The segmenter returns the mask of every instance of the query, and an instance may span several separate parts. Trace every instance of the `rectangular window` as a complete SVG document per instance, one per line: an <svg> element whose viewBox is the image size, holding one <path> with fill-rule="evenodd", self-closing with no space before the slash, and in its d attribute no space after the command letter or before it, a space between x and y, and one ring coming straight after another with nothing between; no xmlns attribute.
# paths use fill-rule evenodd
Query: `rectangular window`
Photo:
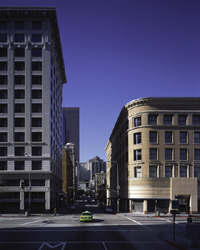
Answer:
<svg viewBox="0 0 200 250"><path fill-rule="evenodd" d="M164 125L172 125L172 115L164 115Z"/></svg>
<svg viewBox="0 0 200 250"><path fill-rule="evenodd" d="M8 124L7 119L8 118L0 118L0 127L7 127Z"/></svg>
<svg viewBox="0 0 200 250"><path fill-rule="evenodd" d="M7 99L7 90L0 90L0 99Z"/></svg>
<svg viewBox="0 0 200 250"><path fill-rule="evenodd" d="M180 149L180 160L187 160L188 158L187 149Z"/></svg>
<svg viewBox="0 0 200 250"><path fill-rule="evenodd" d="M194 132L194 143L200 143L200 132Z"/></svg>
<svg viewBox="0 0 200 250"><path fill-rule="evenodd" d="M0 21L0 30L5 29L7 29L7 21Z"/></svg>
<svg viewBox="0 0 200 250"><path fill-rule="evenodd" d="M173 158L172 159L172 154L173 150L168 148L166 149L165 150L165 160L172 160Z"/></svg>
<svg viewBox="0 0 200 250"><path fill-rule="evenodd" d="M187 177L187 166L180 166L180 177Z"/></svg>
<svg viewBox="0 0 200 250"><path fill-rule="evenodd" d="M0 62L0 70L5 71L8 69L7 64L7 62ZM2 77L3 77L3 76L2 75Z"/></svg>
<svg viewBox="0 0 200 250"><path fill-rule="evenodd" d="M166 131L165 134L165 143L167 144L168 143L172 143L172 132L170 131Z"/></svg>
<svg viewBox="0 0 200 250"><path fill-rule="evenodd" d="M0 42L7 42L7 34L0 34Z"/></svg>
<svg viewBox="0 0 200 250"><path fill-rule="evenodd" d="M35 113L42 113L42 104L32 104L32 112Z"/></svg>
<svg viewBox="0 0 200 250"><path fill-rule="evenodd" d="M0 147L0 156L7 156L7 147Z"/></svg>
<svg viewBox="0 0 200 250"><path fill-rule="evenodd" d="M42 161L32 161L32 170L42 170Z"/></svg>
<svg viewBox="0 0 200 250"><path fill-rule="evenodd" d="M134 144L140 144L141 142L141 133L135 133L134 136Z"/></svg>
<svg viewBox="0 0 200 250"><path fill-rule="evenodd" d="M42 99L42 90L38 90L34 89L32 91L32 99Z"/></svg>
<svg viewBox="0 0 200 250"><path fill-rule="evenodd" d="M180 132L180 143L187 143L188 142L187 137L187 132Z"/></svg>
<svg viewBox="0 0 200 250"><path fill-rule="evenodd" d="M24 38L24 34L15 34L15 42L24 42L25 41Z"/></svg>
<svg viewBox="0 0 200 250"><path fill-rule="evenodd" d="M42 71L42 62L32 62L32 70L35 71Z"/></svg>
<svg viewBox="0 0 200 250"><path fill-rule="evenodd" d="M19 103L15 104L15 113L24 113L25 111L25 104L17 104Z"/></svg>
<svg viewBox="0 0 200 250"><path fill-rule="evenodd" d="M15 147L15 156L24 156L25 154L25 148L23 147Z"/></svg>
<svg viewBox="0 0 200 250"><path fill-rule="evenodd" d="M136 117L134 120L134 126L136 127L141 126L141 117Z"/></svg>
<svg viewBox="0 0 200 250"><path fill-rule="evenodd" d="M32 48L32 57L42 57L42 48Z"/></svg>
<svg viewBox="0 0 200 250"><path fill-rule="evenodd" d="M15 29L24 29L24 21L15 21Z"/></svg>
<svg viewBox="0 0 200 250"><path fill-rule="evenodd" d="M179 115L178 118L178 124L181 125L186 125L187 115Z"/></svg>
<svg viewBox="0 0 200 250"><path fill-rule="evenodd" d="M15 99L25 99L25 90L15 90Z"/></svg>
<svg viewBox="0 0 200 250"><path fill-rule="evenodd" d="M25 62L23 61L19 61L15 62L15 70L18 71L24 71L25 69Z"/></svg>
<svg viewBox="0 0 200 250"><path fill-rule="evenodd" d="M39 42L42 42L42 35L40 34L32 34L32 42L37 42L35 43Z"/></svg>
<svg viewBox="0 0 200 250"><path fill-rule="evenodd" d="M149 177L155 177L153 178L158 177L157 168L157 166L155 165L150 165L149 168Z"/></svg>
<svg viewBox="0 0 200 250"><path fill-rule="evenodd" d="M0 161L0 171L4 171L7 170L7 161Z"/></svg>
<svg viewBox="0 0 200 250"><path fill-rule="evenodd" d="M24 161L15 161L15 170L24 170L25 168L25 166Z"/></svg>
<svg viewBox="0 0 200 250"><path fill-rule="evenodd" d="M200 161L200 149L194 149L194 160Z"/></svg>
<svg viewBox="0 0 200 250"><path fill-rule="evenodd" d="M15 118L15 127L25 127L25 118Z"/></svg>
<svg viewBox="0 0 200 250"><path fill-rule="evenodd" d="M15 57L25 57L25 48L15 48Z"/></svg>
<svg viewBox="0 0 200 250"><path fill-rule="evenodd" d="M7 48L0 48L0 57L7 57Z"/></svg>
<svg viewBox="0 0 200 250"><path fill-rule="evenodd" d="M149 115L148 118L148 124L151 125L157 125L157 115Z"/></svg>
<svg viewBox="0 0 200 250"><path fill-rule="evenodd" d="M157 148L150 148L150 158L149 156L150 160L157 160Z"/></svg>
<svg viewBox="0 0 200 250"><path fill-rule="evenodd" d="M200 178L200 166L194 166L194 177Z"/></svg>
<svg viewBox="0 0 200 250"><path fill-rule="evenodd" d="M42 127L42 118L32 118L32 127Z"/></svg>
<svg viewBox="0 0 200 250"><path fill-rule="evenodd" d="M25 83L25 75L15 75L15 84L18 85L24 85Z"/></svg>
<svg viewBox="0 0 200 250"><path fill-rule="evenodd" d="M32 84L41 85L42 83L42 75L32 75Z"/></svg>
<svg viewBox="0 0 200 250"><path fill-rule="evenodd" d="M139 150L134 150L134 161L141 160L142 158L141 149L137 149Z"/></svg>
<svg viewBox="0 0 200 250"><path fill-rule="evenodd" d="M32 147L32 156L42 156L42 147L38 146L36 147Z"/></svg>
<svg viewBox="0 0 200 250"><path fill-rule="evenodd" d="M173 172L173 166L165 166L165 177L172 177L173 175L172 170Z"/></svg>
<svg viewBox="0 0 200 250"><path fill-rule="evenodd" d="M193 125L200 125L200 115L193 115Z"/></svg>
<svg viewBox="0 0 200 250"><path fill-rule="evenodd" d="M0 64L0 70L3 71L7 71L7 61L1 61Z"/></svg>
<svg viewBox="0 0 200 250"><path fill-rule="evenodd" d="M37 179L39 180L35 179L32 179L31 184L33 186L45 186L45 180L43 179Z"/></svg>
<svg viewBox="0 0 200 250"><path fill-rule="evenodd" d="M32 132L32 141L39 142L43 141L42 140L42 132Z"/></svg>
<svg viewBox="0 0 200 250"><path fill-rule="evenodd" d="M7 75L0 75L0 84L3 85L7 85Z"/></svg>
<svg viewBox="0 0 200 250"><path fill-rule="evenodd" d="M135 167L135 177L137 178L142 177L142 171L141 166L137 166L139 167Z"/></svg>
<svg viewBox="0 0 200 250"><path fill-rule="evenodd" d="M42 29L42 22L40 21L32 21L32 29L38 29L38 30Z"/></svg>
<svg viewBox="0 0 200 250"><path fill-rule="evenodd" d="M152 143L157 143L158 142L157 135L157 131L150 131L149 134L149 142Z"/></svg>
<svg viewBox="0 0 200 250"><path fill-rule="evenodd" d="M25 140L25 133L23 132L15 132L15 142L24 142Z"/></svg>
<svg viewBox="0 0 200 250"><path fill-rule="evenodd" d="M0 113L7 113L7 104L0 104Z"/></svg>
<svg viewBox="0 0 200 250"><path fill-rule="evenodd" d="M0 142L7 142L7 132L0 132Z"/></svg>

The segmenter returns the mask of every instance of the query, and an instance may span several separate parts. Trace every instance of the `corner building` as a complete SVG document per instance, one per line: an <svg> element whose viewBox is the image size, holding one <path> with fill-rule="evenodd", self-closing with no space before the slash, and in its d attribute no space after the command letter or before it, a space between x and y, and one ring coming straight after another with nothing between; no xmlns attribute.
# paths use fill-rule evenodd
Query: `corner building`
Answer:
<svg viewBox="0 0 200 250"><path fill-rule="evenodd" d="M198 213L200 210L200 98L142 98L130 102L123 107L118 118L105 149L107 153L107 161L111 161L107 166L107 183L109 188L107 192L108 204L116 207L118 197L120 200L120 210L132 212L136 211L145 213L150 212L169 212L172 208L172 200L175 200L175 196L179 196L179 208L181 212L191 213ZM119 168L119 198L116 193L117 177L117 167L115 161L117 161Z"/></svg>
<svg viewBox="0 0 200 250"><path fill-rule="evenodd" d="M4 182L4 186L0 188L1 197L0 204L0 213L25 212L29 207L29 193L30 191L31 208L31 212L47 213L51 212L54 207L57 207L59 200L59 193L62 189L62 87L66 80L65 70L62 52L59 30L55 8L49 7L14 8L0 8L0 175Z"/></svg>

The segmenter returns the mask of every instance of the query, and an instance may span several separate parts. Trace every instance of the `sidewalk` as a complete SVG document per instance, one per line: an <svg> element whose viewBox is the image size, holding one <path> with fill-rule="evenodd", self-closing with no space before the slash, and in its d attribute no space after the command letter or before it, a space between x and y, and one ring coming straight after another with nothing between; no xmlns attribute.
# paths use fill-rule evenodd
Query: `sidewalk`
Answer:
<svg viewBox="0 0 200 250"><path fill-rule="evenodd" d="M177 231L177 223L176 225L175 240L173 240L173 230L162 232L157 235L170 244L176 247L181 250L199 250L200 248L200 236L198 242L198 246L192 247L191 244L191 240L187 239L186 236L186 230L187 224L185 228L179 228ZM161 218L165 218L174 217L170 214L162 214L159 216L155 216L155 213L150 213L146 214L140 213L133 212L135 213L118 213L121 215L127 216L132 217L130 216L139 217L150 217ZM178 217L183 217L185 218L189 216L185 215L178 215ZM200 234L200 222L199 224L195 224L198 225L198 228ZM192 224L194 225L195 223L187 223L191 225Z"/></svg>

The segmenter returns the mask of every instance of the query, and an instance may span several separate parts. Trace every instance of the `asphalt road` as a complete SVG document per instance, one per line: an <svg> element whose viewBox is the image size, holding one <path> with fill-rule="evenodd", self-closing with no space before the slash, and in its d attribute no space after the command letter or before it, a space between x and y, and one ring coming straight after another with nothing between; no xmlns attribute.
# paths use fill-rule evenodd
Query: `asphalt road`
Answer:
<svg viewBox="0 0 200 250"><path fill-rule="evenodd" d="M60 250L127 250L161 250L173 250L177 249L159 237L159 233L169 230L172 230L171 218L166 219L151 217L136 217L132 214L110 214L106 213L94 203L82 202L81 200L77 209L69 212L64 215L52 216L54 215L44 216L16 217L0 217L0 250L45 250L49 249ZM81 211L90 210L94 215L93 222L79 222ZM186 223L186 220L180 222L178 226L180 227Z"/></svg>

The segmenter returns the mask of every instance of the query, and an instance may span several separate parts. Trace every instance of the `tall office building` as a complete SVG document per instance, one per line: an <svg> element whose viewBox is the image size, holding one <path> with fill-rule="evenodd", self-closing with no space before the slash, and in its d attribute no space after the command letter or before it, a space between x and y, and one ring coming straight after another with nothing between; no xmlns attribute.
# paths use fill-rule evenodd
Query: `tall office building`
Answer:
<svg viewBox="0 0 200 250"><path fill-rule="evenodd" d="M71 143L75 144L76 152L76 161L80 162L79 161L79 140L80 142L79 133L79 108L77 107L63 107L63 145L66 145L67 143Z"/></svg>
<svg viewBox="0 0 200 250"><path fill-rule="evenodd" d="M0 8L0 175L4 182L4 187L0 187L0 192L2 197L0 208L1 212L23 212L31 208L31 212L44 212L48 213L59 204L59 193L62 189L62 85L67 82L66 77L56 11L54 7L24 7L16 8Z"/></svg>

